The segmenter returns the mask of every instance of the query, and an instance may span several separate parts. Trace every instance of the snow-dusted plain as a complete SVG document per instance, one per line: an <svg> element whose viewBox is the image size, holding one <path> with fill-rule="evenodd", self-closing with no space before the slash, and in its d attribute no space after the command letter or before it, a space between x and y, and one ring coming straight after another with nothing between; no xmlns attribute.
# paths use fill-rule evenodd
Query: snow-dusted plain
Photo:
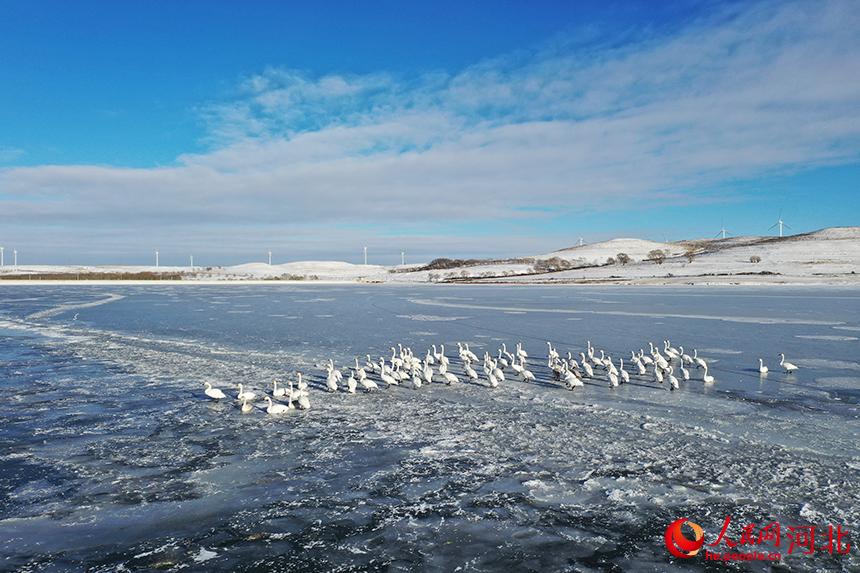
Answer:
<svg viewBox="0 0 860 573"><path fill-rule="evenodd" d="M225 267L180 267L20 265L16 270L8 265L0 271L0 276L16 276L19 280L3 280L0 284L17 284L54 273L78 274L105 273L120 277L136 273L181 273L180 281L196 283L266 281L405 283L447 282L502 282L514 284L716 284L758 285L762 284L831 285L860 285L860 227L839 227L786 237L739 237L666 243L624 238L572 247L544 254L501 261L480 261L443 268L425 269L423 265L394 266L366 265L335 261L305 261L280 264L250 263ZM552 260L563 261L566 267L546 270L546 263ZM653 258L653 251L663 251L665 258L659 265ZM621 253L630 258L626 265L619 262ZM73 279L59 282L79 282Z"/></svg>
<svg viewBox="0 0 860 573"><path fill-rule="evenodd" d="M112 571L135 570L246 571L272 570L615 571L717 570L698 559L675 565L662 544L668 522L687 516L703 526L712 540L727 514L732 516L737 538L742 524L842 525L854 545L860 520L860 458L856 438L860 392L860 293L850 288L593 288L478 286L276 285L263 290L256 286L150 286L8 287L0 303L0 516L0 569L36 571ZM464 341L478 354L523 341L537 380L530 384L510 378L493 390L485 382L386 389L370 394L325 393L323 364L331 357L344 371L355 358L387 356L398 341L420 352L444 342L454 372L463 376L455 342ZM708 359L717 382L706 386L698 372L676 392L635 374L630 382L611 390L602 374L572 392L553 381L544 365L548 339L563 353L585 349L587 339L616 358L665 338ZM239 382L261 395L276 380L294 380L299 370L310 383L311 409L274 418L260 404L243 416L235 401L211 402L202 394L205 380L233 395ZM855 550L847 556L793 554L780 565L790 571L854 571L860 564ZM801 368L791 376L778 371L779 351ZM770 571L767 564L752 562L735 570ZM761 356L773 371L763 379L756 370Z"/></svg>

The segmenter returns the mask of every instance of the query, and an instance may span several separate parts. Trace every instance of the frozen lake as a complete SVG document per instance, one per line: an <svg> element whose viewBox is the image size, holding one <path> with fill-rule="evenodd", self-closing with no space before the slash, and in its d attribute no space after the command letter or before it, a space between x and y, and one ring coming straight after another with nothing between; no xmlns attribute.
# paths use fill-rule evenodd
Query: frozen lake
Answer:
<svg viewBox="0 0 860 573"><path fill-rule="evenodd" d="M397 570L666 571L671 561L662 541L668 523L687 516L713 535L731 514L737 535L742 522L843 526L854 548L849 556L794 554L784 562L794 571L859 570L860 516L860 291L834 288L714 288L248 285L180 286L4 287L0 291L0 456L0 569L34 571L179 569L236 571ZM357 356L390 357L390 347L400 342L422 357L430 344L444 343L455 373L463 372L455 350L459 340L479 354L523 342L536 383L509 379L494 390L484 384L432 385L417 390L403 387L356 395L323 392L324 362L331 357L343 369ZM666 339L709 360L716 383L705 386L698 371L674 393L647 377L611 390L602 375L571 392L553 381L545 365L548 340L563 354L584 351L587 340L617 358ZM275 418L260 410L243 416L234 402L213 403L203 397L203 381L209 380L232 396L239 381L262 393L274 379L292 379L298 370L311 382L311 409ZM697 571L724 569L692 558L677 566ZM778 367L780 351L801 370L786 376ZM758 377L759 356L772 370L766 378ZM739 570L769 571L767 563L751 563Z"/></svg>

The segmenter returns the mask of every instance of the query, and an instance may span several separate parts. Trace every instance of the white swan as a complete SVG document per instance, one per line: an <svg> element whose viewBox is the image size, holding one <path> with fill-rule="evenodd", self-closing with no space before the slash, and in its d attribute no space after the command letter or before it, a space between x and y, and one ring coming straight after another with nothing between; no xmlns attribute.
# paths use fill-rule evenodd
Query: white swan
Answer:
<svg viewBox="0 0 860 573"><path fill-rule="evenodd" d="M697 366L697 368L707 368L707 365L704 359L700 358L697 353L697 349L694 349L693 361Z"/></svg>
<svg viewBox="0 0 860 573"><path fill-rule="evenodd" d="M708 367L706 364L704 367L703 382L706 383L712 383L715 381L714 377L708 374Z"/></svg>
<svg viewBox="0 0 860 573"><path fill-rule="evenodd" d="M302 373L298 371L297 376L298 380L297 382L297 386L300 392L301 391L305 391L309 388L307 383L303 381Z"/></svg>
<svg viewBox="0 0 860 573"><path fill-rule="evenodd" d="M610 371L608 373L608 377L610 388L614 388L618 386L619 385L619 381L618 377L614 372Z"/></svg>
<svg viewBox="0 0 860 573"><path fill-rule="evenodd" d="M500 369L495 361L491 362L492 371L496 378L501 382L506 380L504 372Z"/></svg>
<svg viewBox="0 0 860 573"><path fill-rule="evenodd" d="M378 390L378 386L375 381L374 381L369 378L364 378L359 381L362 387L366 392L370 392Z"/></svg>
<svg viewBox="0 0 860 573"><path fill-rule="evenodd" d="M792 373L797 370L799 370L797 366L789 362L785 361L785 355L782 353L780 353L780 365L786 373Z"/></svg>
<svg viewBox="0 0 860 573"><path fill-rule="evenodd" d="M581 387L585 385L584 384L581 379L577 376L575 372L570 370L565 367L563 375L565 383L568 389L572 390L577 387Z"/></svg>
<svg viewBox="0 0 860 573"><path fill-rule="evenodd" d="M477 380L478 376L477 372L473 369L469 363L465 363L464 366L464 370L467 376L470 380Z"/></svg>
<svg viewBox="0 0 860 573"><path fill-rule="evenodd" d="M443 374L447 384L457 383L459 382L459 378L454 374L446 371Z"/></svg>
<svg viewBox="0 0 860 573"><path fill-rule="evenodd" d="M529 370L525 366L525 359L521 357L521 362L522 370L519 374L524 382L534 382L536 379L534 374Z"/></svg>
<svg viewBox="0 0 860 573"><path fill-rule="evenodd" d="M399 385L399 380L394 377L386 372L385 364L383 358L380 358L380 369L381 367L380 376L381 380L387 384L388 386Z"/></svg>
<svg viewBox="0 0 860 573"><path fill-rule="evenodd" d="M285 396L287 391L285 388L281 387L279 389L277 380L273 380L273 390L272 395L275 397L281 397Z"/></svg>
<svg viewBox="0 0 860 573"><path fill-rule="evenodd" d="M766 375L769 371L768 367L763 364L763 359L759 358L759 361L760 365L758 370L761 375Z"/></svg>
<svg viewBox="0 0 860 573"><path fill-rule="evenodd" d="M684 367L683 363L680 367L680 370L682 375L682 379L686 381L690 380L690 374L688 369Z"/></svg>
<svg viewBox="0 0 860 573"><path fill-rule="evenodd" d="M326 381L326 387L329 392L335 392L338 390L337 377L333 368L333 366L329 366L328 373Z"/></svg>
<svg viewBox="0 0 860 573"><path fill-rule="evenodd" d="M629 374L624 368L624 365L623 358L619 358L620 362L619 372L621 380L625 383L628 383L630 379Z"/></svg>
<svg viewBox="0 0 860 573"><path fill-rule="evenodd" d="M347 392L352 394L356 393L357 386L357 382L353 373L351 371L346 383L347 385Z"/></svg>
<svg viewBox="0 0 860 573"><path fill-rule="evenodd" d="M502 349L500 348L498 352L498 358L497 362L500 364L502 369L506 368L510 365L509 364L508 360L502 356Z"/></svg>
<svg viewBox="0 0 860 573"><path fill-rule="evenodd" d="M675 390L679 389L679 383L678 379L674 376L673 371L673 367L670 366L668 374L668 379L670 386L670 390Z"/></svg>
<svg viewBox="0 0 860 573"><path fill-rule="evenodd" d="M274 404L270 396L265 396L268 403L268 407L266 408L266 412L271 415L285 414L291 409L287 406L282 404Z"/></svg>
<svg viewBox="0 0 860 573"><path fill-rule="evenodd" d="M302 392L299 396L297 402L300 409L305 410L311 409L310 408L309 396L307 392ZM292 399L289 400L289 405L292 406Z"/></svg>
<svg viewBox="0 0 860 573"><path fill-rule="evenodd" d="M205 382L205 395L210 398L214 400L219 400L227 398L224 392L217 388L213 388L210 382Z"/></svg>
<svg viewBox="0 0 860 573"><path fill-rule="evenodd" d="M356 356L355 361L355 375L358 379L362 379L367 377L367 374L365 368L359 366L358 358Z"/></svg>
<svg viewBox="0 0 860 573"><path fill-rule="evenodd" d="M246 400L243 400L241 408L241 412L244 413L242 414L251 412L253 409L253 405Z"/></svg>
<svg viewBox="0 0 860 573"><path fill-rule="evenodd" d="M591 379L594 375L592 366L587 362L586 357L584 353L580 353L581 359L581 364L586 376Z"/></svg>
<svg viewBox="0 0 860 573"><path fill-rule="evenodd" d="M239 391L237 395L237 399L241 401L245 400L252 401L256 399L256 393L249 391L244 391L243 384L239 383L238 385Z"/></svg>

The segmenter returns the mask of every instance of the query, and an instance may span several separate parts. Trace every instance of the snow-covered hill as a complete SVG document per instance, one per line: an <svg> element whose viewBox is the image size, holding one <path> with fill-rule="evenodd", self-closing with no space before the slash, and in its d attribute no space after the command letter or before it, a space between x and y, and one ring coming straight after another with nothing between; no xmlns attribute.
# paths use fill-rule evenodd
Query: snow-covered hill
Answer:
<svg viewBox="0 0 860 573"><path fill-rule="evenodd" d="M0 278L49 279L53 277L74 280L77 275L96 275L102 278L144 278L133 276L141 274L159 274L189 282L216 281L282 280L411 283L442 282L579 283L669 284L734 283L750 284L771 283L860 285L860 227L838 227L785 237L743 237L663 243L631 238L620 238L508 261L493 260L450 263L440 266L389 267L374 265L359 265L337 261L306 261L281 264L250 263L227 267L190 268L185 267L21 265L15 270L9 265L0 270ZM653 259L656 251L662 252L665 258L660 262ZM628 256L630 261L622 265L620 253Z"/></svg>

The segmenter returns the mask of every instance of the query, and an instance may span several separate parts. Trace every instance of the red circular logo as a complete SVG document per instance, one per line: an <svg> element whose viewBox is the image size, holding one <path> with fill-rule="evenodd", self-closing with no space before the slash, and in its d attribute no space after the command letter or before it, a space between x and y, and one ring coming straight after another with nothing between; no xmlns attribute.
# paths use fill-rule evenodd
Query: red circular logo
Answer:
<svg viewBox="0 0 860 573"><path fill-rule="evenodd" d="M702 528L697 524L688 520L687 518L682 518L673 522L667 527L664 537L665 544L669 552L676 557L681 558L690 558L696 555L704 543L704 534ZM694 532L692 541L683 535L682 526L686 524Z"/></svg>

